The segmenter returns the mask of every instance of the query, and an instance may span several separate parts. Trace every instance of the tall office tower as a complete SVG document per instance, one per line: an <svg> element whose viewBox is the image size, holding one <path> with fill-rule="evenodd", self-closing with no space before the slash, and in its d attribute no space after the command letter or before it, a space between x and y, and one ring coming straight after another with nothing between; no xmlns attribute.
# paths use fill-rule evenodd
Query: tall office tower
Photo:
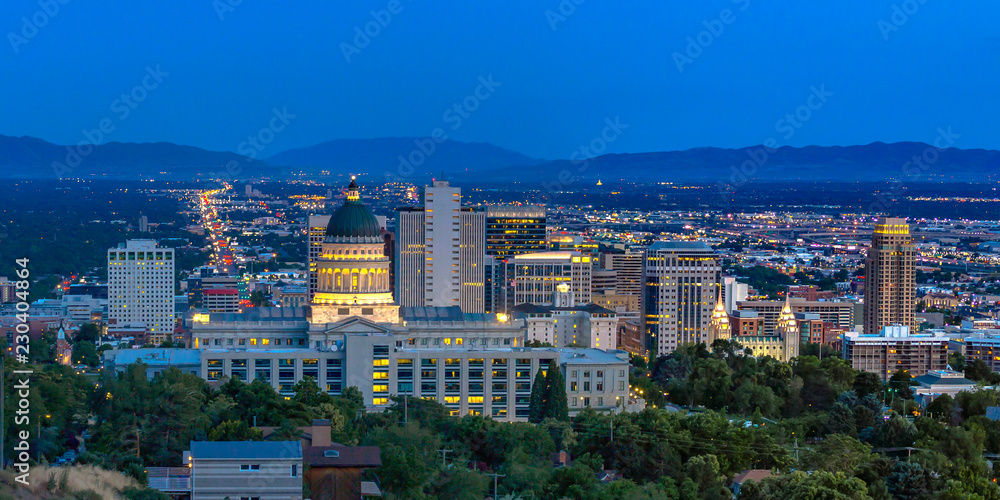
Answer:
<svg viewBox="0 0 1000 500"><path fill-rule="evenodd" d="M514 307L513 274L512 258L517 255L544 251L548 248L546 239L547 231L545 207L539 206L498 205L485 208L486 218L486 228L485 232L487 264L484 295L486 312L508 312Z"/></svg>
<svg viewBox="0 0 1000 500"><path fill-rule="evenodd" d="M149 231L148 222L148 217L144 215L141 215L139 219L138 225L139 227L138 228L139 232L147 232Z"/></svg>
<svg viewBox="0 0 1000 500"><path fill-rule="evenodd" d="M914 315L915 281L915 249L906 220L902 218L882 218L875 226L871 245L865 261L866 285L864 300L864 334L879 334L885 326L899 325L908 326L912 332L916 330Z"/></svg>
<svg viewBox="0 0 1000 500"><path fill-rule="evenodd" d="M578 251L585 255L589 255L596 261L599 256L599 243L583 235L565 232L551 233L547 236L548 248L551 251Z"/></svg>
<svg viewBox="0 0 1000 500"><path fill-rule="evenodd" d="M592 282L592 288L593 294L602 294L604 293L617 294L617 271L611 270L596 269L593 271Z"/></svg>
<svg viewBox="0 0 1000 500"><path fill-rule="evenodd" d="M643 261L643 251L628 249L625 253L619 254L605 254L601 256L604 270L615 270L617 274L616 291L620 294L641 296L643 285L642 277Z"/></svg>
<svg viewBox="0 0 1000 500"><path fill-rule="evenodd" d="M463 312L472 313L483 313L485 309L485 262L485 239L486 217L484 213L464 208L460 213L459 264L458 268L460 277L459 296L460 300L458 304Z"/></svg>
<svg viewBox="0 0 1000 500"><path fill-rule="evenodd" d="M504 258L527 253L541 252L547 250L546 231L546 207L537 206L499 205L486 207L486 227L485 231L486 247L486 255Z"/></svg>
<svg viewBox="0 0 1000 500"><path fill-rule="evenodd" d="M749 289L748 284L738 282L736 277L730 276L723 276L722 283L721 293L726 312L730 314L737 309L737 302L746 301L748 297L748 293Z"/></svg>
<svg viewBox="0 0 1000 500"><path fill-rule="evenodd" d="M643 274L645 289L643 304L645 314L647 338L651 354L660 355L668 354L684 343L708 342L712 314L717 298L721 267L714 250L703 242L683 241L656 242L645 251Z"/></svg>
<svg viewBox="0 0 1000 500"><path fill-rule="evenodd" d="M421 206L398 209L396 224L396 298L399 305L411 307L422 306L448 307L460 306L465 313L481 313L485 311L484 294L484 270L486 213L462 208L460 188L453 187L446 181L434 181L432 186L422 188L420 195Z"/></svg>
<svg viewBox="0 0 1000 500"><path fill-rule="evenodd" d="M124 244L108 250L109 331L133 329L143 324L149 341L160 345L174 330L174 249L158 247L155 240L129 240Z"/></svg>
<svg viewBox="0 0 1000 500"><path fill-rule="evenodd" d="M505 312L505 308L502 306L501 301L503 286L503 279L500 273L501 269L496 258L488 255L484 256L484 312L491 313Z"/></svg>
<svg viewBox="0 0 1000 500"><path fill-rule="evenodd" d="M308 236L307 242L308 247L309 270L307 292L307 300L311 301L316 292L318 283L317 264L322 248L322 244L326 233L326 229L331 217L330 215L309 215L306 228Z"/></svg>
<svg viewBox="0 0 1000 500"><path fill-rule="evenodd" d="M574 251L553 251L519 255L514 257L514 302L518 305L526 303L539 305L551 303L553 295L559 284L568 284L577 304L587 304L591 302L593 262L590 256Z"/></svg>

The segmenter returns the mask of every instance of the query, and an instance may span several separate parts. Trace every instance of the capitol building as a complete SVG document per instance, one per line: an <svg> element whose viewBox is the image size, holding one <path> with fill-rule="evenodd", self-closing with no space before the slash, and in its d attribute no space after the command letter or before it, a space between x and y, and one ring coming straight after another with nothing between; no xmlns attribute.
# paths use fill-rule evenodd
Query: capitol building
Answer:
<svg viewBox="0 0 1000 500"><path fill-rule="evenodd" d="M406 395L437 401L448 407L452 415L482 415L505 421L526 421L534 375L555 360L566 380L570 415L589 407L599 411L623 411L629 400L629 360L625 351L582 348L525 348L526 332L525 320L499 315L463 312L459 307L400 307L393 298L389 272L392 263L384 253L380 225L372 211L362 202L356 181L352 178L345 202L331 215L315 267L317 286L308 307L254 307L239 313L203 313L189 315L192 349L131 349L106 352L105 363L119 372L138 360L146 364L149 376L173 366L198 375L216 385L234 377L249 383L260 379L285 396L291 396L293 385L309 376L327 393L338 396L347 386L360 389L368 411L378 411L394 404L389 397Z"/></svg>

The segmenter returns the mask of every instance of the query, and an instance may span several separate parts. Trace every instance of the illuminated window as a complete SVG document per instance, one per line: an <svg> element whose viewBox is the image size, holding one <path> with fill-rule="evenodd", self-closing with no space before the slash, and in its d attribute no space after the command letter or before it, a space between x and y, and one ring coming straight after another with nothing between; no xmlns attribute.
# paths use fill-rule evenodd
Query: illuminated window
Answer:
<svg viewBox="0 0 1000 500"><path fill-rule="evenodd" d="M388 379L390 375L386 372L374 372L373 375L373 379L375 380L379 380Z"/></svg>
<svg viewBox="0 0 1000 500"><path fill-rule="evenodd" d="M373 405L384 405L388 404L388 398L384 397L375 397L377 398L373 398Z"/></svg>
<svg viewBox="0 0 1000 500"><path fill-rule="evenodd" d="M446 396L445 399L445 403L452 404L456 404L460 403L461 397L459 396Z"/></svg>
<svg viewBox="0 0 1000 500"><path fill-rule="evenodd" d="M482 404L483 402L483 397L481 396L469 396L467 401L471 404Z"/></svg>
<svg viewBox="0 0 1000 500"><path fill-rule="evenodd" d="M389 366L389 360L387 359L376 359L374 360L373 361L373 367L380 367Z"/></svg>

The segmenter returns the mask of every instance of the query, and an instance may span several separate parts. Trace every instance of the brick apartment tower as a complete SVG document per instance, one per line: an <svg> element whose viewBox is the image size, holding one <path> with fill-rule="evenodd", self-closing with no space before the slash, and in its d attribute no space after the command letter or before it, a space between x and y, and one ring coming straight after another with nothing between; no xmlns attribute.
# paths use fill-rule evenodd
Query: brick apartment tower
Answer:
<svg viewBox="0 0 1000 500"><path fill-rule="evenodd" d="M879 334L883 327L896 324L909 326L912 332L916 328L914 316L915 282L915 247L911 238L909 226L904 218L882 218L875 224L872 242L865 261L866 277L866 286L864 298L864 334Z"/></svg>

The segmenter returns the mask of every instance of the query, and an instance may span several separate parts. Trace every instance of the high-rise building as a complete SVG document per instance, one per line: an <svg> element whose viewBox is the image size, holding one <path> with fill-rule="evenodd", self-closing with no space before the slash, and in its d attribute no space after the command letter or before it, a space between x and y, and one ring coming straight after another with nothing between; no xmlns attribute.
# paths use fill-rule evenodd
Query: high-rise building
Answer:
<svg viewBox="0 0 1000 500"><path fill-rule="evenodd" d="M510 312L514 305L513 272L512 260L514 256L529 253L541 252L547 249L547 240L546 209L540 206L499 205L486 207L486 230L484 294L485 312Z"/></svg>
<svg viewBox="0 0 1000 500"><path fill-rule="evenodd" d="M14 281L10 281L7 277L0 277L0 303L17 302L16 289L16 284Z"/></svg>
<svg viewBox="0 0 1000 500"><path fill-rule="evenodd" d="M864 333L879 333L887 326L896 325L908 326L912 331L916 329L914 313L915 281L915 247L911 238L909 226L904 218L882 218L875 225L871 244L865 262L866 284L864 299Z"/></svg>
<svg viewBox="0 0 1000 500"><path fill-rule="evenodd" d="M482 313L485 309L484 293L485 275L485 240L486 212L462 208L460 188L453 187L446 181L434 181L432 186L422 187L420 195L421 206L398 209L396 224L396 299L400 305L408 307L442 307L459 306L466 313Z"/></svg>
<svg viewBox="0 0 1000 500"><path fill-rule="evenodd" d="M592 293L596 295L597 294L609 293L613 294L617 293L617 271L598 269L593 270L592 283Z"/></svg>
<svg viewBox="0 0 1000 500"><path fill-rule="evenodd" d="M174 330L174 249L158 247L155 240L129 240L124 244L108 250L108 274L109 330L124 329L134 330L142 324L147 334L147 340L155 344L163 343Z"/></svg>
<svg viewBox="0 0 1000 500"><path fill-rule="evenodd" d="M728 314L732 314L733 311L737 309L737 301L746 301L748 297L748 293L749 289L748 284L738 282L736 277L730 276L724 276L722 279L722 297L725 309Z"/></svg>
<svg viewBox="0 0 1000 500"><path fill-rule="evenodd" d="M601 256L602 262L602 267L606 270L612 270L616 272L616 293L630 295L642 296L643 283L642 279L643 259L643 252L638 250L629 249L622 253L604 254Z"/></svg>
<svg viewBox="0 0 1000 500"><path fill-rule="evenodd" d="M327 226L330 220L331 215L309 215L306 228L308 237L307 242L308 246L309 274L307 290L307 299L311 301L313 296L316 292L318 280L317 269L317 264L325 235Z"/></svg>
<svg viewBox="0 0 1000 500"><path fill-rule="evenodd" d="M234 313L241 311L239 295L239 291L234 288L213 288L202 291L202 303L204 308L209 312L225 313L230 312Z"/></svg>
<svg viewBox="0 0 1000 500"><path fill-rule="evenodd" d="M686 241L663 241L652 244L645 252L643 271L645 290L643 298L647 339L652 355L666 355L684 343L707 343L709 339L709 330L713 309L716 304L721 267L714 250L704 242Z"/></svg>
<svg viewBox="0 0 1000 500"><path fill-rule="evenodd" d="M485 240L485 255L505 258L527 253L541 252L547 250L546 233L546 211L544 207L536 206L500 205L485 208L486 217Z"/></svg>
<svg viewBox="0 0 1000 500"><path fill-rule="evenodd" d="M148 222L148 217L144 215L141 215L139 219L139 232L147 232L149 231Z"/></svg>
<svg viewBox="0 0 1000 500"><path fill-rule="evenodd" d="M591 256L574 251L553 251L519 255L514 257L514 302L518 305L526 303L539 305L550 304L559 284L568 284L577 305L591 303L593 262Z"/></svg>
<svg viewBox="0 0 1000 500"><path fill-rule="evenodd" d="M596 261L599 257L599 244L595 241L585 236L578 234L573 234L566 232L560 232L547 235L548 247L549 251L576 251L580 252L584 255L588 255Z"/></svg>

